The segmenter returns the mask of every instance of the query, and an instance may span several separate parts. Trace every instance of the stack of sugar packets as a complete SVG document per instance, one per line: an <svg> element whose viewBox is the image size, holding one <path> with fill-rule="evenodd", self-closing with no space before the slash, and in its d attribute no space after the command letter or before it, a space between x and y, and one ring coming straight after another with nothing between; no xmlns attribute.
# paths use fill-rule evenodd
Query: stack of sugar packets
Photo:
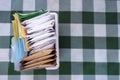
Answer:
<svg viewBox="0 0 120 80"><path fill-rule="evenodd" d="M44 10L39 10L39 11L28 13L19 13L17 12L13 14L14 18L13 22L12 20L14 36L12 37L11 42L11 62L14 63L14 69L17 71L31 70L36 69L40 69L45 68L49 70L57 69L59 66L59 57L58 32L58 18L57 14L52 12L52 13L48 11Z"/></svg>

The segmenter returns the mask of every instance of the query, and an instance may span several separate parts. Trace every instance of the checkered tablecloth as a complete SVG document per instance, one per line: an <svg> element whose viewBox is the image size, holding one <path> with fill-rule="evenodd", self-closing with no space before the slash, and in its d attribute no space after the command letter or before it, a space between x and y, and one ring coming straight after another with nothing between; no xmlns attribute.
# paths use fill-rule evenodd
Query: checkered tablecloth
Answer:
<svg viewBox="0 0 120 80"><path fill-rule="evenodd" d="M0 80L120 80L120 75L119 77L120 71L120 18L120 0L0 0ZM35 11L42 9L46 9L52 11L57 12L59 16L59 28L60 60L60 68L57 70L44 70L46 69L29 71L22 72L18 72L14 71L13 65L10 61L9 57L10 53L10 38L13 36L12 29L11 21L13 18L12 14L16 11L21 12L30 12Z"/></svg>

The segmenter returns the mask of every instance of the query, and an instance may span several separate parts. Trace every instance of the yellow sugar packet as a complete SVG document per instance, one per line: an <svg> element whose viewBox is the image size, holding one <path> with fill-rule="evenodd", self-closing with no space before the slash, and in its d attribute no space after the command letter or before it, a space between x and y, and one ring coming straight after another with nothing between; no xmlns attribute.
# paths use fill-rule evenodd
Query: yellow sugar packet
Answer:
<svg viewBox="0 0 120 80"><path fill-rule="evenodd" d="M18 28L19 32L19 38L25 38L26 36L26 34L24 28L21 24L19 19L19 15L16 13L12 16L14 16L15 20L17 23Z"/></svg>
<svg viewBox="0 0 120 80"><path fill-rule="evenodd" d="M15 39L16 41L18 38L18 30L17 23L14 19L12 22L13 26L13 31Z"/></svg>
<svg viewBox="0 0 120 80"><path fill-rule="evenodd" d="M26 35L26 33L24 27L21 23L19 19L19 17L18 13L17 13L13 14L13 15L15 19L13 22L15 24L14 27L16 27L14 31L15 35L16 35L16 39L19 38L24 38L26 43L26 50L29 51L29 46L27 42Z"/></svg>

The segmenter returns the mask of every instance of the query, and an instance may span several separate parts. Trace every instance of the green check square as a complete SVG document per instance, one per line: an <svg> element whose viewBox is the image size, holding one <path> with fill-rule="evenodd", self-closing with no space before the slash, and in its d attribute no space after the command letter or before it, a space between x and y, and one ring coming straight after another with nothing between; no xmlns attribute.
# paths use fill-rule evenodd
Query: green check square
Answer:
<svg viewBox="0 0 120 80"><path fill-rule="evenodd" d="M71 62L62 62L60 63L59 74L62 75L67 74L71 74Z"/></svg>
<svg viewBox="0 0 120 80"><path fill-rule="evenodd" d="M86 75L90 75L95 74L95 63L93 62L83 62L83 73Z"/></svg>
<svg viewBox="0 0 120 80"><path fill-rule="evenodd" d="M117 24L117 13L113 12L115 13L111 12L107 12L109 13L106 13L106 24Z"/></svg>
<svg viewBox="0 0 120 80"><path fill-rule="evenodd" d="M95 45L94 41L94 37L83 37L83 48L88 49L94 49L94 45Z"/></svg>
<svg viewBox="0 0 120 80"><path fill-rule="evenodd" d="M10 48L10 36L0 36L0 48Z"/></svg>
<svg viewBox="0 0 120 80"><path fill-rule="evenodd" d="M13 63L9 63L8 74L11 75L20 75L20 71L15 71L14 68L14 64Z"/></svg>
<svg viewBox="0 0 120 80"><path fill-rule="evenodd" d="M108 75L119 75L119 63L108 63L107 66L107 71Z"/></svg>
<svg viewBox="0 0 120 80"><path fill-rule="evenodd" d="M92 12L83 12L82 17L83 23L92 24L94 23L94 13Z"/></svg>
<svg viewBox="0 0 120 80"><path fill-rule="evenodd" d="M10 11L1 11L0 9L0 23L10 23L11 22L10 19ZM3 3L3 5L4 5L4 4Z"/></svg>
<svg viewBox="0 0 120 80"><path fill-rule="evenodd" d="M118 49L118 38L116 37L107 37L106 41L107 39L106 43L107 41L107 49Z"/></svg>
<svg viewBox="0 0 120 80"><path fill-rule="evenodd" d="M71 40L70 36L60 36L59 39L59 44L60 48L70 48L71 47L70 43L71 45Z"/></svg>
<svg viewBox="0 0 120 80"><path fill-rule="evenodd" d="M46 70L44 69L36 69L35 71L34 69L34 74L37 75L42 75L46 74Z"/></svg>
<svg viewBox="0 0 120 80"><path fill-rule="evenodd" d="M62 23L70 23L71 20L70 13L69 11L62 11L64 12L59 12L59 22Z"/></svg>
<svg viewBox="0 0 120 80"><path fill-rule="evenodd" d="M1 62L0 60L0 75L4 75L8 74L8 68L9 62Z"/></svg>

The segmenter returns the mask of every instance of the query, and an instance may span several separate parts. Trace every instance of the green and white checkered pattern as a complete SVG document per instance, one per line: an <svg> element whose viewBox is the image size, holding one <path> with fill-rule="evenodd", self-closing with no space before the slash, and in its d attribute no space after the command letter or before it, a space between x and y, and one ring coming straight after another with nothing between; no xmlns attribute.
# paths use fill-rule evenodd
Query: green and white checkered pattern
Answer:
<svg viewBox="0 0 120 80"><path fill-rule="evenodd" d="M120 71L120 18L120 0L0 0L0 80L120 80L120 75L119 77ZM10 40L13 34L12 31L11 20L13 19L12 15L15 11L22 12L30 12L35 11L42 9L46 9L48 10L57 12L59 15L59 33L60 55L60 68L57 70L44 70L46 69L29 71L22 72L18 72L14 71L13 65L10 61L9 57L10 53Z"/></svg>

